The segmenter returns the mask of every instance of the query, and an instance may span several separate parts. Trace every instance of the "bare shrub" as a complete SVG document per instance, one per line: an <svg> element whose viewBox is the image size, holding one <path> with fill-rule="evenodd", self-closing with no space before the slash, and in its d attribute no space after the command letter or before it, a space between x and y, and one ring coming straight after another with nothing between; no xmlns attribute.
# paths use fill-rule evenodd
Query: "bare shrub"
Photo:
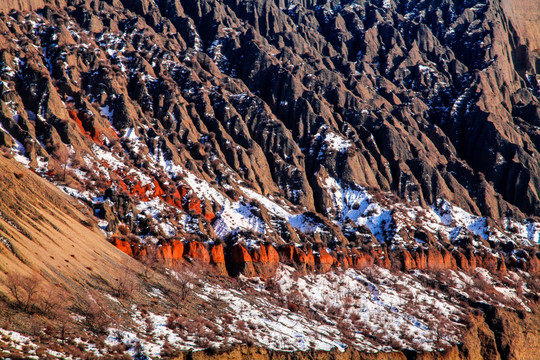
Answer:
<svg viewBox="0 0 540 360"><path fill-rule="evenodd" d="M171 285L167 290L166 288L165 294L171 302L176 309L180 309L183 305L188 299L193 291L193 285L191 281L192 275L187 272L185 268L180 265L174 266L175 272L170 278Z"/></svg>
<svg viewBox="0 0 540 360"><path fill-rule="evenodd" d="M243 331L241 332L240 332L235 336L238 341L242 344L248 345L249 346L253 345L253 339L250 337L248 332Z"/></svg>
<svg viewBox="0 0 540 360"><path fill-rule="evenodd" d="M354 323L358 322L361 318L361 317L357 312L353 312L349 315L350 320Z"/></svg>
<svg viewBox="0 0 540 360"><path fill-rule="evenodd" d="M123 269L117 278L113 281L112 286L113 296L123 299L129 299L133 294L137 286L137 279L134 273L125 265Z"/></svg>
<svg viewBox="0 0 540 360"><path fill-rule="evenodd" d="M84 327L98 335L103 334L107 334L108 329L112 324L112 318L109 312L108 307L98 294L92 294L92 296L77 298L74 304L75 311L79 313L83 317L82 324Z"/></svg>
<svg viewBox="0 0 540 360"><path fill-rule="evenodd" d="M69 302L68 294L65 290L49 287L42 292L38 297L37 308L42 314L51 318L54 320L62 320L63 316L64 316L68 306Z"/></svg>
<svg viewBox="0 0 540 360"><path fill-rule="evenodd" d="M380 280L380 275L377 270L373 267L367 267L362 270L362 272L368 281L374 284L379 284Z"/></svg>
<svg viewBox="0 0 540 360"><path fill-rule="evenodd" d="M299 308L300 307L296 304L292 302L288 302L287 305L288 310L292 312L298 312Z"/></svg>
<svg viewBox="0 0 540 360"><path fill-rule="evenodd" d="M209 348L211 346L211 342L206 336L200 335L196 337L195 342L200 348L205 349Z"/></svg>
<svg viewBox="0 0 540 360"><path fill-rule="evenodd" d="M343 299L343 306L345 310L347 310L351 308L354 302L354 300L352 296L349 295L344 298Z"/></svg>
<svg viewBox="0 0 540 360"><path fill-rule="evenodd" d="M16 307L25 312L34 312L38 310L38 302L40 298L39 294L42 287L42 280L37 275L25 276L11 273L7 276L6 285L9 291L14 298Z"/></svg>
<svg viewBox="0 0 540 360"><path fill-rule="evenodd" d="M165 340L165 341L160 354L163 358L173 358L177 357L180 353L180 350L179 350L171 345L168 341L169 340Z"/></svg>
<svg viewBox="0 0 540 360"><path fill-rule="evenodd" d="M244 331L246 330L246 322L243 320L237 320L235 323L236 326L239 330Z"/></svg>
<svg viewBox="0 0 540 360"><path fill-rule="evenodd" d="M269 292L273 294L277 294L281 293L281 289L279 283L273 278L267 278L265 281L265 289Z"/></svg>
<svg viewBox="0 0 540 360"><path fill-rule="evenodd" d="M327 314L333 316L341 316L343 311L343 309L341 306L337 305L328 305L327 310Z"/></svg>

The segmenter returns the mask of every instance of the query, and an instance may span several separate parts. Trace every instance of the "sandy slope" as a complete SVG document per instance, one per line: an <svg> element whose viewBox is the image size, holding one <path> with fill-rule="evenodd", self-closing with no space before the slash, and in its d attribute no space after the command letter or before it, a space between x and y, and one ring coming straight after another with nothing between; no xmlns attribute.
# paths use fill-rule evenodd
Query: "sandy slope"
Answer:
<svg viewBox="0 0 540 360"><path fill-rule="evenodd" d="M13 160L0 156L0 241L0 288L5 275L13 272L25 274L40 273L46 280L75 291L80 287L94 284L100 279L109 281L122 272L124 266L134 266L135 262L108 243L91 219L85 208L44 180Z"/></svg>

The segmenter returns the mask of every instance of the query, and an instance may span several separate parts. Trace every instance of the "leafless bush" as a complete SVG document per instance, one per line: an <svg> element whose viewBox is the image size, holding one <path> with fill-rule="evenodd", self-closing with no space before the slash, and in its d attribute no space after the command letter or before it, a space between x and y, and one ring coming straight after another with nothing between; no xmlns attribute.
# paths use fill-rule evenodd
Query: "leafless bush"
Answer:
<svg viewBox="0 0 540 360"><path fill-rule="evenodd" d="M207 337L203 335L200 335L196 337L195 342L200 348L205 349L209 348L211 346L211 342Z"/></svg>
<svg viewBox="0 0 540 360"><path fill-rule="evenodd" d="M97 334L106 334L108 329L112 324L112 318L109 313L107 306L98 294L92 294L92 296L86 297L80 297L75 301L74 306L75 311L80 314L83 318L82 324L89 330Z"/></svg>
<svg viewBox="0 0 540 360"><path fill-rule="evenodd" d="M112 286L113 296L123 299L129 299L133 294L136 289L137 285L137 279L134 273L126 266L125 266L117 278L113 281Z"/></svg>
<svg viewBox="0 0 540 360"><path fill-rule="evenodd" d="M170 277L171 286L167 289L165 293L168 298L171 302L175 308L180 309L183 305L188 299L193 291L193 285L191 281L192 276L186 272L184 268L179 265L174 267L176 271L174 275Z"/></svg>
<svg viewBox="0 0 540 360"><path fill-rule="evenodd" d="M278 293L278 295L281 291L281 289L279 283L273 278L269 278L265 280L265 289L271 293L275 294Z"/></svg>
<svg viewBox="0 0 540 360"><path fill-rule="evenodd" d="M327 314L333 316L341 316L343 311L342 307L338 305L328 305L327 310Z"/></svg>
<svg viewBox="0 0 540 360"><path fill-rule="evenodd" d="M348 295L349 296L344 297L342 302L343 304L344 309L348 310L349 309L351 308L354 302L354 300L352 296Z"/></svg>
<svg viewBox="0 0 540 360"><path fill-rule="evenodd" d="M39 311L44 315L49 317L56 321L64 321L69 303L68 295L65 290L58 289L54 288L48 288L42 292L38 298L37 307Z"/></svg>
<svg viewBox="0 0 540 360"><path fill-rule="evenodd" d="M191 330L193 326L192 325L192 321L191 321L187 318L183 316L175 315L173 314L167 318L167 327L174 330L175 329Z"/></svg>
<svg viewBox="0 0 540 360"><path fill-rule="evenodd" d="M361 319L360 315L356 312L352 312L354 313L351 313L349 317L351 321L351 322L355 323L359 321Z"/></svg>
<svg viewBox="0 0 540 360"><path fill-rule="evenodd" d="M249 346L253 345L253 339L250 337L248 332L242 331L238 333L237 332L236 338L240 343L245 344Z"/></svg>
<svg viewBox="0 0 540 360"><path fill-rule="evenodd" d="M151 319L151 318L148 317L145 319L144 330L146 334L149 338L152 338L153 334L155 329L154 324Z"/></svg>
<svg viewBox="0 0 540 360"><path fill-rule="evenodd" d="M368 281L375 284L378 284L380 280L380 275L377 270L373 267L366 267L366 268L362 270L362 272L365 276Z"/></svg>
<svg viewBox="0 0 540 360"><path fill-rule="evenodd" d="M165 340L165 342L162 348L160 355L164 358L174 358L180 354L180 351L171 345L168 341L169 340Z"/></svg>
<svg viewBox="0 0 540 360"><path fill-rule="evenodd" d="M9 291L14 298L16 307L25 312L31 313L39 310L38 303L41 299L40 294L42 287L42 280L37 275L25 276L11 273L7 276L6 285Z"/></svg>
<svg viewBox="0 0 540 360"><path fill-rule="evenodd" d="M243 320L237 320L235 323L236 326L239 330L244 331L246 330L246 322Z"/></svg>

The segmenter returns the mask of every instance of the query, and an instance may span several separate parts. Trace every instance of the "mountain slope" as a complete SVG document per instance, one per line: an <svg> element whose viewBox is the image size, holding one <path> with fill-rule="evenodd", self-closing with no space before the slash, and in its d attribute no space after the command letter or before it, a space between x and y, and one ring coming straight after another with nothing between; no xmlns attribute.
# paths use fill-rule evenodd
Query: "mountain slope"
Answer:
<svg viewBox="0 0 540 360"><path fill-rule="evenodd" d="M427 3L354 3L335 7L318 5L254 4L254 10L232 2L194 6L165 2L132 2L123 13L102 2L93 7L83 4L65 11L50 6L44 16L7 19L8 49L4 51L4 104L4 127L20 142L35 169L39 155L51 162L41 170L52 175L64 163L76 170L77 187L88 188L93 178L92 195L102 196L108 186L146 197L166 189L170 204L186 202L174 188L193 189L179 169L184 168L216 189L221 195L198 194L206 220L211 220L224 209L216 197L232 197L226 191L242 194L239 183L334 220L341 216L330 183L336 180L342 188L368 187L372 191L392 192L409 203L427 206L443 198L474 214L497 218L511 216L515 219L537 214L537 164L535 122L538 117L538 101L516 71L499 3L471 6L449 2L446 18ZM120 220L133 230L133 220L108 217L112 232ZM119 178L144 163L146 176L136 169L128 184ZM203 235L214 236L202 218ZM136 234L155 232L135 227ZM202 27L203 21L214 24L212 29ZM9 37L21 38L16 44L9 41ZM97 178L107 179L107 183L94 183ZM112 160L105 168L97 163ZM24 26L13 28L13 20ZM462 51L472 45L474 52ZM25 29L35 34L29 38Z"/></svg>
<svg viewBox="0 0 540 360"><path fill-rule="evenodd" d="M86 207L74 201L54 187L13 160L0 156L0 171L2 180L0 187L1 208L0 229L1 241L0 265L2 272L2 289L6 286L5 275L16 274L28 276L39 275L45 282L62 287L73 293L80 291L89 284L96 285L96 279L102 278L106 281L112 281L123 268L131 263L130 259L107 242L95 224L92 216Z"/></svg>
<svg viewBox="0 0 540 360"><path fill-rule="evenodd" d="M540 163L538 58L534 22L538 2L448 0L301 1L180 0L49 0L5 2L0 5L0 136L3 198L1 226L4 299L10 312L22 312L10 288L10 273L39 274L48 283L65 287L72 292L76 323L84 328L95 315L80 310L94 303L109 321L96 328L94 338L75 342L97 356L126 352L157 357L171 347L184 350L250 343L275 350L342 349L347 347L376 352L399 349L412 356L450 348L446 355L469 359L527 357L526 343L536 349L535 327L540 269ZM125 289L127 273L131 274L130 289Z"/></svg>

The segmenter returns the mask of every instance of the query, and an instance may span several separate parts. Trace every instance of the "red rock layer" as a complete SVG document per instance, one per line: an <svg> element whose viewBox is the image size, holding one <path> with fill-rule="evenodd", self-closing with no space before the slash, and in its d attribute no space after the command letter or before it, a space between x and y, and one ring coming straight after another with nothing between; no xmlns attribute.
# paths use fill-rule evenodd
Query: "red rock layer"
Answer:
<svg viewBox="0 0 540 360"><path fill-rule="evenodd" d="M158 259L169 265L186 258L213 265L219 274L235 276L241 274L248 277L257 276L267 278L274 276L280 263L293 266L302 273L319 272L327 272L334 268L350 268L361 269L375 265L385 268L403 271L420 270L432 271L457 270L469 271L477 267L482 267L494 273L507 273L508 266L503 254L475 253L469 250L465 253L455 250L451 252L444 248L431 247L427 251L420 247L411 250L403 248L389 251L386 247L342 249L330 253L322 246L315 252L311 248L303 249L290 244L281 246L278 250L271 244L262 244L257 247L250 248L238 243L230 248L227 256L224 245L220 243L214 244L209 251L205 245L197 241L184 243L179 240L173 240L156 247L151 253L155 253ZM131 243L126 238L114 236L110 241L122 252L137 258L148 257L149 251L144 245ZM540 259L534 254L526 262L509 264L513 268L521 268L534 274L540 274Z"/></svg>
<svg viewBox="0 0 540 360"><path fill-rule="evenodd" d="M257 249L253 249L252 254L252 258L254 269L258 276L265 278L273 277L274 276L279 265L279 255L275 248L270 244L263 244Z"/></svg>
<svg viewBox="0 0 540 360"><path fill-rule="evenodd" d="M243 274L244 276L251 277L258 276L253 265L253 260L248 250L241 244L236 244L231 248L230 261L230 265L231 275L236 275Z"/></svg>
<svg viewBox="0 0 540 360"><path fill-rule="evenodd" d="M226 266L226 262L224 252L224 248L222 244L214 244L210 252L210 262L215 266L217 270L220 275L226 275L228 274Z"/></svg>
<svg viewBox="0 0 540 360"><path fill-rule="evenodd" d="M209 263L210 261L210 256L208 251L205 246L201 243L197 241L193 241L188 243L186 247L185 246L184 256L189 258L198 260L204 263Z"/></svg>

